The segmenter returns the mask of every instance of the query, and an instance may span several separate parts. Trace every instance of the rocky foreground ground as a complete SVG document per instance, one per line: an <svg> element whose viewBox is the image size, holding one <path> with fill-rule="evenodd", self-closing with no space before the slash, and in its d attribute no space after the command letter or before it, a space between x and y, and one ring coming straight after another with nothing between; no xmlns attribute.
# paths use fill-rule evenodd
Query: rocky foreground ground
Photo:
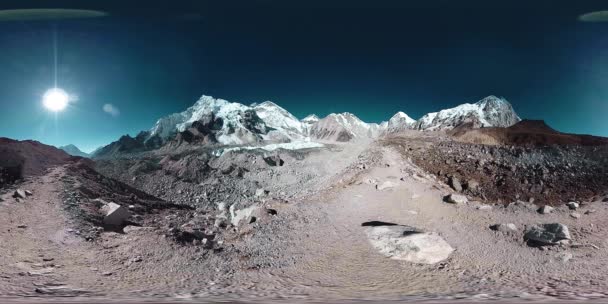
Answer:
<svg viewBox="0 0 608 304"><path fill-rule="evenodd" d="M179 299L215 300L256 299L323 300L366 299L389 300L444 299L603 299L608 297L607 256L608 183L605 147L570 147L524 148L508 146L485 146L453 141L449 136L416 132L382 139L378 141L328 145L323 148L289 151L233 151L223 153L210 149L147 152L91 162L75 159L46 166L44 171L3 186L0 198L0 294L6 301L26 297L96 299L106 298L174 300Z"/></svg>

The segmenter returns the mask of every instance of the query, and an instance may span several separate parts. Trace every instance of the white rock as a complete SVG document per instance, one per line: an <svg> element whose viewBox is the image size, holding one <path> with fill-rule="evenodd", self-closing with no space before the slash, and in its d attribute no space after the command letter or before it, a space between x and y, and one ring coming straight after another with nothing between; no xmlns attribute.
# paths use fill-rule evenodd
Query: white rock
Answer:
<svg viewBox="0 0 608 304"><path fill-rule="evenodd" d="M262 188L260 188L255 191L255 196L258 197L265 196L270 192Z"/></svg>
<svg viewBox="0 0 608 304"><path fill-rule="evenodd" d="M491 229L496 231L503 232L514 232L518 231L517 227L515 224L511 223L506 223L508 224L498 224L490 226Z"/></svg>
<svg viewBox="0 0 608 304"><path fill-rule="evenodd" d="M574 210L578 209L579 208L579 204L575 202L569 202L565 205L567 205L569 209Z"/></svg>
<svg viewBox="0 0 608 304"><path fill-rule="evenodd" d="M244 219L250 218L259 207L258 205L252 205L246 208L238 210L235 210L235 204L231 205L229 209L231 217L231 224L234 226L238 226L240 222Z"/></svg>
<svg viewBox="0 0 608 304"><path fill-rule="evenodd" d="M573 212L570 214L570 217L577 219L581 217L581 215L579 213Z"/></svg>
<svg viewBox="0 0 608 304"><path fill-rule="evenodd" d="M381 191L387 189L393 188L397 186L397 184L390 181L386 181L381 184L377 184L376 187L377 190Z"/></svg>
<svg viewBox="0 0 608 304"><path fill-rule="evenodd" d="M26 195L25 191L21 189L17 189L17 191L16 189L13 195L13 198L20 198L25 199L27 195Z"/></svg>
<svg viewBox="0 0 608 304"><path fill-rule="evenodd" d="M423 264L433 264L447 259L454 250L442 237L435 233L419 232L410 227L404 226L379 226L367 228L367 234L372 246L382 254L392 259L408 261L409 262Z"/></svg>
<svg viewBox="0 0 608 304"><path fill-rule="evenodd" d="M491 205L487 205L483 204L485 205L480 205L475 208L478 210L492 210L493 207Z"/></svg>
<svg viewBox="0 0 608 304"><path fill-rule="evenodd" d="M554 209L553 207L546 205L544 206L539 209L539 213L543 214L547 214L551 213Z"/></svg>
<svg viewBox="0 0 608 304"><path fill-rule="evenodd" d="M151 230L155 229L152 227L143 227L139 226L127 225L127 226L123 228L123 232L127 234L132 233L134 233L138 231Z"/></svg>
<svg viewBox="0 0 608 304"><path fill-rule="evenodd" d="M127 220L130 215L128 210L122 206L112 202L110 202L102 207L102 211L103 211L105 215L103 221L104 224L118 226L123 224L125 220Z"/></svg>
<svg viewBox="0 0 608 304"><path fill-rule="evenodd" d="M463 195L454 194L450 194L446 199L446 202L459 205L462 204L466 204L468 201L467 197Z"/></svg>

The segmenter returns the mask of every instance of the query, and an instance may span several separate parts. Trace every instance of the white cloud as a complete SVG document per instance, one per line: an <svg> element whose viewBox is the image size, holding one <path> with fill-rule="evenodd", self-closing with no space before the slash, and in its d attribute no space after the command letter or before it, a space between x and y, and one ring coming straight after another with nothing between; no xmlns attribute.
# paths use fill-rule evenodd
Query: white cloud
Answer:
<svg viewBox="0 0 608 304"><path fill-rule="evenodd" d="M103 107L103 111L109 114L114 117L116 117L120 115L120 110L115 106L111 104L104 104Z"/></svg>

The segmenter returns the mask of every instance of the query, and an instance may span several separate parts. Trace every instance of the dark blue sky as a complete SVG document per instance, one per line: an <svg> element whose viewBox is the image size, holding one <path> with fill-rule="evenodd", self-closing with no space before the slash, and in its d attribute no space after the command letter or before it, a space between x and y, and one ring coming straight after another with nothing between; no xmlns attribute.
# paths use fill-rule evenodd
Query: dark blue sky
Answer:
<svg viewBox="0 0 608 304"><path fill-rule="evenodd" d="M166 1L155 5L149 1L143 9L138 1L105 1L98 4L83 4L79 1L54 1L54 7L96 9L108 12L110 17L78 20L2 22L0 26L0 135L20 139L33 139L56 145L73 143L87 151L117 139L120 135L150 128L158 117L188 108L203 94L246 103L273 100L300 118L310 113L352 112L367 121L380 122L400 110L417 119L425 113L480 99L491 94L506 97L523 118L543 119L560 131L608 136L608 23L584 23L577 20L579 14L608 8L607 1L446 1L226 1L219 4L209 1ZM53 85L53 32L55 28L58 36L58 85L78 97L78 101L56 117L42 108L40 96ZM36 8L36 1L2 1L0 9ZM113 116L101 111L105 103L110 103L120 110L120 115Z"/></svg>

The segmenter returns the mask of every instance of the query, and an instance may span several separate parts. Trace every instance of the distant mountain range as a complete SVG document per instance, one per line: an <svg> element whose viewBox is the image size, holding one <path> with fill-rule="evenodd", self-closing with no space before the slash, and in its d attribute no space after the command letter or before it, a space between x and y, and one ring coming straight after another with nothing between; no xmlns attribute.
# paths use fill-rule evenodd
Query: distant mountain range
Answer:
<svg viewBox="0 0 608 304"><path fill-rule="evenodd" d="M68 145L59 147L57 147L70 155L75 156L86 157L90 157L90 155L89 154L82 151L79 148L72 144L70 144Z"/></svg>
<svg viewBox="0 0 608 304"><path fill-rule="evenodd" d="M321 118L312 114L300 120L283 108L270 101L257 104L246 105L204 95L195 104L184 111L160 118L150 130L142 132L135 137L125 135L117 141L95 151L93 156L109 156L120 153L155 149L166 145L199 144L234 145L247 145L265 143L279 143L299 141L343 142L366 139L372 139L385 134L407 130L435 131L440 130L449 130L466 123L474 127L510 127L521 120L507 100L493 96L489 96L473 104L466 103L452 108L426 114L416 121L403 112L398 112L388 120L379 124L364 122L352 113L333 113Z"/></svg>

